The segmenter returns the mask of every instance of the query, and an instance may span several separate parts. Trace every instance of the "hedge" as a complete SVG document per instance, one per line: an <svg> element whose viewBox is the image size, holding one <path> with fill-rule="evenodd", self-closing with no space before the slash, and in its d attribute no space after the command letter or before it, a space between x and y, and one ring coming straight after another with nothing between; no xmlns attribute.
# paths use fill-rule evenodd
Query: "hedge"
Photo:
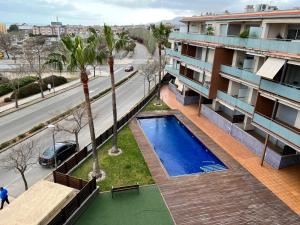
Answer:
<svg viewBox="0 0 300 225"><path fill-rule="evenodd" d="M19 99L27 97L40 93L40 87L38 82L36 82L27 85L19 89L18 97ZM54 76L50 76L43 79L43 89L44 91L48 90L47 85L48 84L49 84L53 85L53 81L54 82L54 86L56 87L61 85L67 83L67 79L66 78L61 76L57 76L53 75ZM9 97L12 99L14 99L14 93Z"/></svg>
<svg viewBox="0 0 300 225"><path fill-rule="evenodd" d="M2 96L9 93L13 91L13 88L11 84L9 83L2 83L4 84L0 84L0 96ZM19 81L19 84L20 88L36 81L37 79L36 77L32 76L27 76L23 78L22 77Z"/></svg>

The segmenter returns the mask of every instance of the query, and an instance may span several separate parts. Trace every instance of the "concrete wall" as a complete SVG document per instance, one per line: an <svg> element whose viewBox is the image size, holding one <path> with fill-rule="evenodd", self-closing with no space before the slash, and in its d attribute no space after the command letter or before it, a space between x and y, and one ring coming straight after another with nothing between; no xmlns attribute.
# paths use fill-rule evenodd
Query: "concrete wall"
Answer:
<svg viewBox="0 0 300 225"><path fill-rule="evenodd" d="M185 105L195 104L199 103L199 98L201 97L197 96L187 96L181 95L181 94L177 89L175 85L171 83L170 82L168 86L169 90L171 90L176 96L176 100L182 104Z"/></svg>
<svg viewBox="0 0 300 225"><path fill-rule="evenodd" d="M251 135L246 132L237 126L215 112L212 109L205 105L202 105L201 110L201 114L205 116L219 127L243 144L258 156L261 156L263 152L264 144ZM278 169L293 165L300 163L300 154L298 155L283 156L279 154L270 148L267 148L267 152L266 154L265 161L273 167L273 168Z"/></svg>

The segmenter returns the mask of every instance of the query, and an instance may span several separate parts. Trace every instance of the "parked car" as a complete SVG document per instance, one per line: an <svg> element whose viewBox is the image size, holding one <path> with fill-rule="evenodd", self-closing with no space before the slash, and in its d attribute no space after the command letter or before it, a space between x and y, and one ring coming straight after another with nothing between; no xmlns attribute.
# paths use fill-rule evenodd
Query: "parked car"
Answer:
<svg viewBox="0 0 300 225"><path fill-rule="evenodd" d="M55 148L57 165L61 164L64 161L76 152L76 143L72 141L67 141L63 142L59 142L55 144ZM49 146L39 157L39 163L40 165L49 167L51 166L55 166L55 156L53 146Z"/></svg>
<svg viewBox="0 0 300 225"><path fill-rule="evenodd" d="M125 72L130 72L134 70L134 69L133 65L131 65L125 68Z"/></svg>

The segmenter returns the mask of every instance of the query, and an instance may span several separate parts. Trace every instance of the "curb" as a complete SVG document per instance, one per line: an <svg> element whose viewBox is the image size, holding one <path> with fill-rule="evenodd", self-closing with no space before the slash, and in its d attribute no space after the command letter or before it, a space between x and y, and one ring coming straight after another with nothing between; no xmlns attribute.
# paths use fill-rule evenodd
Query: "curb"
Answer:
<svg viewBox="0 0 300 225"><path fill-rule="evenodd" d="M37 134L48 128L46 127L44 127L31 134L6 147L2 149L0 149L0 153L1 153L28 139ZM114 88L117 88L121 86L123 84L129 81L134 75L138 73L138 70L135 70L127 77L121 80L115 84L117 86ZM98 97L94 99L90 98L92 103L107 95L111 92L111 87L107 89L106 89L98 94L99 95ZM69 114L61 118L60 118L54 122L53 123L55 124L59 122L69 116ZM73 110L80 105L80 104L78 105L73 107L71 110ZM43 123L45 126L50 119L49 120ZM24 134L27 132L23 133ZM95 96L97 96L96 94ZM8 141L10 141L9 139ZM5 143L4 141L3 143Z"/></svg>

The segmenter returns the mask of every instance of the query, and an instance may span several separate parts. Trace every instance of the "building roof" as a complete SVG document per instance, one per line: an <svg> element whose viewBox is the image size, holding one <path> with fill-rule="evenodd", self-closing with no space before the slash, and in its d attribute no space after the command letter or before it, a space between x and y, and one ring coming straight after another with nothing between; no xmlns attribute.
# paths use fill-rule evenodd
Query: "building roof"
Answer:
<svg viewBox="0 0 300 225"><path fill-rule="evenodd" d="M181 21L181 22L206 21L225 20L229 20L250 19L257 19L278 18L300 18L300 9L297 9L293 10L284 10L264 11L256 12L236 13L230 13L214 15L195 16L187 17L183 17Z"/></svg>
<svg viewBox="0 0 300 225"><path fill-rule="evenodd" d="M0 225L29 225L48 224L53 217L75 196L75 190L71 188L58 184L49 181L43 180L35 184L10 204L6 206L3 210L0 210Z"/></svg>

